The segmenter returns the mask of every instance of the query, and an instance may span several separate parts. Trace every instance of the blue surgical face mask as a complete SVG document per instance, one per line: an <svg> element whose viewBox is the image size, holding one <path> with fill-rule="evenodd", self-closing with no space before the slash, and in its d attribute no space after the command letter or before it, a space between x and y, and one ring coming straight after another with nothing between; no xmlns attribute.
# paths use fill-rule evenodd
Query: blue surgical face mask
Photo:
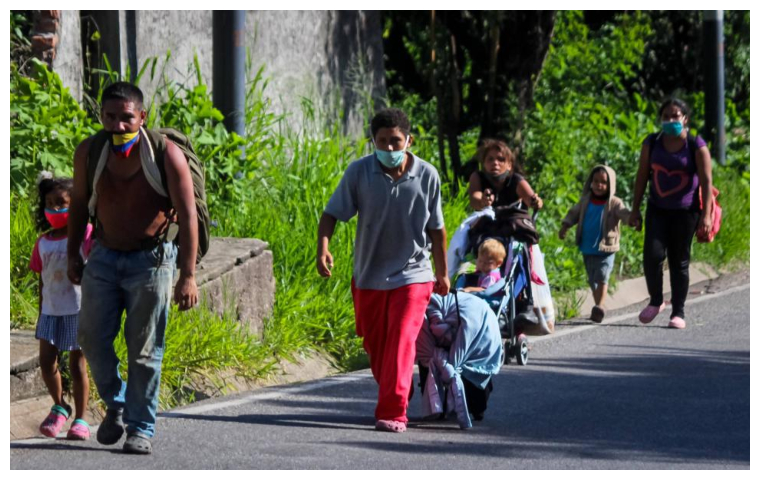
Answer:
<svg viewBox="0 0 760 480"><path fill-rule="evenodd" d="M683 128L683 124L679 121L674 121L670 122L662 122L662 130L664 134L674 136L680 136L682 132Z"/></svg>
<svg viewBox="0 0 760 480"><path fill-rule="evenodd" d="M406 137L406 142L403 149L396 151L387 151L378 149L375 144L375 154L380 163L387 168L398 168L403 163L405 156L405 150L408 145L409 140L409 136ZM373 143L374 145L374 138Z"/></svg>

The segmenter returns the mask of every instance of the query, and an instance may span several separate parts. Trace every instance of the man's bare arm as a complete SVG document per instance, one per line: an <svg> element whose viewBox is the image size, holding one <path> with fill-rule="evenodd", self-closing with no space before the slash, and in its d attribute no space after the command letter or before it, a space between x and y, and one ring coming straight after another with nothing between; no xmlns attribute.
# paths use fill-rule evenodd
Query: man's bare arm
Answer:
<svg viewBox="0 0 760 480"><path fill-rule="evenodd" d="M180 310L185 310L191 308L197 303L198 298L195 280L195 271L198 243L198 233L197 216L192 179L187 160L181 150L171 142L166 141L165 166L170 198L178 216L179 228L179 239L181 247L178 264L180 272L179 279L175 288L175 300L179 305Z"/></svg>

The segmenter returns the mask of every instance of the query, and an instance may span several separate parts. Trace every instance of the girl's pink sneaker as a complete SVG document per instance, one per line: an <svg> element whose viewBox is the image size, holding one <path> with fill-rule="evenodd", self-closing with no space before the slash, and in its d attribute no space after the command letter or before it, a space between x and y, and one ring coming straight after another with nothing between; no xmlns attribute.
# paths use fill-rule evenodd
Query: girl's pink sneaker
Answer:
<svg viewBox="0 0 760 480"><path fill-rule="evenodd" d="M668 325L669 328L682 329L684 329L686 326L684 319L676 316L676 317L671 318L671 319Z"/></svg>
<svg viewBox="0 0 760 480"><path fill-rule="evenodd" d="M47 437L54 438L58 435L69 416L70 412L65 408L55 404L51 409L50 413L42 423L39 428L40 433Z"/></svg>
<svg viewBox="0 0 760 480"><path fill-rule="evenodd" d="M665 306L664 303L659 306L648 305L647 307L643 309L639 315L639 321L644 324L652 322L657 315L664 310Z"/></svg>
<svg viewBox="0 0 760 480"><path fill-rule="evenodd" d="M72 440L88 440L90 437L90 431L88 423L82 419L76 419L73 423L67 434L67 439Z"/></svg>

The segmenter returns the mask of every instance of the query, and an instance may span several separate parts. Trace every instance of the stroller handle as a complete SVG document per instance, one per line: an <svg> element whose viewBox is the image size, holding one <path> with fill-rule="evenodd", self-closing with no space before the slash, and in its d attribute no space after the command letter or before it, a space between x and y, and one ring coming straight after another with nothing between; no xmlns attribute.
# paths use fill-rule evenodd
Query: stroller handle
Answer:
<svg viewBox="0 0 760 480"><path fill-rule="evenodd" d="M511 204L505 206L500 208L504 208L506 210L514 208L518 208L522 210L523 204L522 200L517 200L517 201ZM528 207L528 209L533 208L532 221L533 219L534 225L538 215L539 211L537 208L533 207Z"/></svg>
<svg viewBox="0 0 760 480"><path fill-rule="evenodd" d="M513 208L522 209L524 204L522 200L520 199L512 203L498 208L502 208L506 210L513 209ZM533 208L533 213L532 217L534 221L537 218L539 210L537 208L533 207L528 207L528 209Z"/></svg>

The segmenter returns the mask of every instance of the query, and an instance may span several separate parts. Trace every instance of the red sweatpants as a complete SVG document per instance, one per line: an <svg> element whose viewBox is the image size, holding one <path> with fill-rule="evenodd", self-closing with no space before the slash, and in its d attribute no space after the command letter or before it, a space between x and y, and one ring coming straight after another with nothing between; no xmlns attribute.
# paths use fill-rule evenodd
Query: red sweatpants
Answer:
<svg viewBox="0 0 760 480"><path fill-rule="evenodd" d="M376 290L356 288L352 280L352 292L355 311L356 329L357 335L364 338L363 345L370 358L371 371L379 387L378 403L375 412L375 419L408 422L406 414L412 381L416 349L416 340L422 326L423 318L433 290L434 282L413 284L391 290Z"/></svg>

